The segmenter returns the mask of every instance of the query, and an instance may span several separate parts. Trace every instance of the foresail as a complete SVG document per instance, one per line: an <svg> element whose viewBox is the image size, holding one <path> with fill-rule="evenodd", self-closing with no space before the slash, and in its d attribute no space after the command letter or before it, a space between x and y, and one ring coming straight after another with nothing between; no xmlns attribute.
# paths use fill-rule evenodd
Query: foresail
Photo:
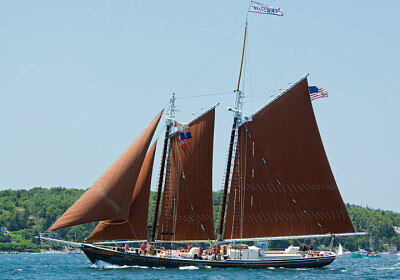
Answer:
<svg viewBox="0 0 400 280"><path fill-rule="evenodd" d="M252 121L246 123L239 128L237 149L224 233L224 239L306 235L330 233L349 233L354 231L344 204L338 189L326 155L316 122L309 95L307 79L305 77L285 93L258 112L252 117Z"/></svg>
<svg viewBox="0 0 400 280"><path fill-rule="evenodd" d="M157 116L144 131L106 172L62 215L47 231L87 223L105 220L128 220L131 201L135 185L147 150L163 112L160 112Z"/></svg>
<svg viewBox="0 0 400 280"><path fill-rule="evenodd" d="M147 239L147 227L148 213L151 179L155 153L157 141L155 142L147 154L145 158L137 180L131 202L129 219L125 221L121 220L117 220L101 221L96 228L86 240L87 241L112 240L131 239Z"/></svg>
<svg viewBox="0 0 400 280"><path fill-rule="evenodd" d="M203 240L214 239L214 234L212 202L212 165L215 110L214 108L189 124L190 126L191 139L188 145L181 145L178 133L171 137L171 143L167 166L167 172L158 231L158 240Z"/></svg>

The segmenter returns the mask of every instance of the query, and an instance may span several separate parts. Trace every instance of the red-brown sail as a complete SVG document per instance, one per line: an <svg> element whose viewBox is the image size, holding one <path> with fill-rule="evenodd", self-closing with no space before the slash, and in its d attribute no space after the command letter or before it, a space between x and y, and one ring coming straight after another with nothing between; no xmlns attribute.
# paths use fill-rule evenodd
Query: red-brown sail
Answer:
<svg viewBox="0 0 400 280"><path fill-rule="evenodd" d="M190 123L190 131L192 138L189 145L181 146L179 134L172 135L167 168L167 173L164 191L160 221L158 229L158 240L203 240L214 239L213 215L212 208L212 164L215 109L213 108L202 116Z"/></svg>
<svg viewBox="0 0 400 280"><path fill-rule="evenodd" d="M155 142L147 154L143 162L143 164L138 177L132 198L130 209L129 219L127 221L121 220L115 220L101 221L96 228L86 240L87 241L112 240L129 239L147 239L147 225L150 189L152 172L155 152L157 142Z"/></svg>
<svg viewBox="0 0 400 280"><path fill-rule="evenodd" d="M144 131L119 158L76 202L48 229L48 231L71 226L87 223L105 220L128 220L131 201L135 185L147 150L156 128L163 112L160 112L157 116Z"/></svg>
<svg viewBox="0 0 400 280"><path fill-rule="evenodd" d="M309 95L307 79L304 78L253 116L251 121L246 123L239 128L237 149L224 234L224 239L228 239L285 236L293 236L332 233L349 233L354 231L344 204L338 189L326 155L316 122Z"/></svg>

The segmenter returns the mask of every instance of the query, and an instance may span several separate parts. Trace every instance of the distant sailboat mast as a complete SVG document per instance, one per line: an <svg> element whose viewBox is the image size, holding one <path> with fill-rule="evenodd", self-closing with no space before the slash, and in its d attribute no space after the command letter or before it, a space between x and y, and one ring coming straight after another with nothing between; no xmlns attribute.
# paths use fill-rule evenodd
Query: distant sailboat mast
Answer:
<svg viewBox="0 0 400 280"><path fill-rule="evenodd" d="M337 253L338 257L340 255L343 255L343 251L342 246L339 242L339 247Z"/></svg>

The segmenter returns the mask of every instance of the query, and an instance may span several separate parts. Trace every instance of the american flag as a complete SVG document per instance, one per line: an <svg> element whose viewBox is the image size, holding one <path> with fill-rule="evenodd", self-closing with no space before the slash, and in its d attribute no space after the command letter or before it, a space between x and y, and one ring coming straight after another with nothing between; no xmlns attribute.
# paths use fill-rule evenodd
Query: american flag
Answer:
<svg viewBox="0 0 400 280"><path fill-rule="evenodd" d="M326 88L322 88L314 86L310 86L309 88L310 96L311 100L315 100L315 99L328 97L328 92L324 89Z"/></svg>

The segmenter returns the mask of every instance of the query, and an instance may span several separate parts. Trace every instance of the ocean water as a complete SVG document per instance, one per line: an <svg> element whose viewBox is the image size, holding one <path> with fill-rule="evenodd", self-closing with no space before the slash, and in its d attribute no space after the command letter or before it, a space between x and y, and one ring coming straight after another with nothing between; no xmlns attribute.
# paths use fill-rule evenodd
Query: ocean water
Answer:
<svg viewBox="0 0 400 280"><path fill-rule="evenodd" d="M282 268L270 269L220 269L185 267L178 269L159 269L143 267L118 267L103 263L96 265L91 264L84 254L77 255L23 254L8 255L0 255L0 279L26 279L30 280L43 279L161 279L173 280L186 279L306 279L400 279L400 257L395 255L384 255L379 259L366 258L360 259L352 258L348 255L341 256L332 264L323 268L313 269L286 269Z"/></svg>

